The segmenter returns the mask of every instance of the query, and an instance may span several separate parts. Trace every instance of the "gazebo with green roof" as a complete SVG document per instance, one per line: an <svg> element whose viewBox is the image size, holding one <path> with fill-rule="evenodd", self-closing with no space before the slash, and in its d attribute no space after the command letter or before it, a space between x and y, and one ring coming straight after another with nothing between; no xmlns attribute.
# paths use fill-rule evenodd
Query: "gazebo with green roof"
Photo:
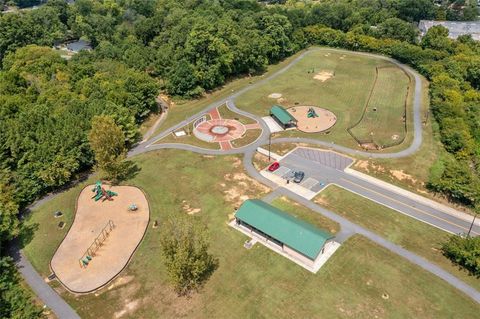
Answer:
<svg viewBox="0 0 480 319"><path fill-rule="evenodd" d="M238 210L235 215L236 223L268 241L274 244L284 252L311 265L323 251L326 244L334 238L334 236L325 231L319 229L308 223L298 219L261 200L254 199L245 201Z"/></svg>
<svg viewBox="0 0 480 319"><path fill-rule="evenodd" d="M284 129L292 127L295 127L297 124L297 120L286 110L281 106L279 105L273 105L270 110L270 116Z"/></svg>

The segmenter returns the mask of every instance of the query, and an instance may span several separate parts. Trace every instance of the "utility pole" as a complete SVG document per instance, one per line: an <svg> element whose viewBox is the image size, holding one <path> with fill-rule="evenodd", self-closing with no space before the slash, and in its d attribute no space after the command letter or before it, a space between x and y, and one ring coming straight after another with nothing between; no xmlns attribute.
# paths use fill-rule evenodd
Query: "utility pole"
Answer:
<svg viewBox="0 0 480 319"><path fill-rule="evenodd" d="M479 208L477 204L478 203L475 203L474 208L474 210L475 214L471 224L469 230L467 234L467 238L469 237L474 224L479 210Z"/></svg>
<svg viewBox="0 0 480 319"><path fill-rule="evenodd" d="M470 235L470 233L472 229L477 216L477 212L475 212L475 214L471 224L469 230L467 234L467 237L471 236Z"/></svg>
<svg viewBox="0 0 480 319"><path fill-rule="evenodd" d="M271 157L271 133L269 133L269 141L268 156L268 160L270 163Z"/></svg>

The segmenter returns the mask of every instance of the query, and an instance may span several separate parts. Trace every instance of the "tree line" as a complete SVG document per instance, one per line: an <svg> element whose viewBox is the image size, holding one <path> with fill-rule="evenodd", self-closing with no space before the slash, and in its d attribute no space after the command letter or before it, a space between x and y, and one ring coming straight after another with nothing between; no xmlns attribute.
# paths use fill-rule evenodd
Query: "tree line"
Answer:
<svg viewBox="0 0 480 319"><path fill-rule="evenodd" d="M447 17L460 20L469 20L478 14L476 7L435 6L432 0L362 0L288 1L280 5L267 5L251 0L78 0L68 6L65 0L51 0L37 9L0 15L0 190L0 213L0 254L5 257L5 243L20 233L17 217L18 210L48 191L62 187L96 162L92 146L96 137L107 141L110 136L88 135L93 126L115 125L112 144L123 138L126 146L131 146L138 139L137 126L152 112L156 111L155 97L160 89L171 95L193 98L218 87L234 77L263 72L268 65L279 61L311 45L323 45L388 55L415 68L431 81L431 107L446 151L432 168L428 187L470 207L477 207L479 199L479 155L480 45L467 36L460 37L457 41L449 40L447 31L441 27L432 28L420 42L413 22L423 19ZM78 54L66 61L51 48L54 44L80 38L90 41L95 50ZM0 286L1 305L14 305L7 295L4 283L14 282L1 278ZM105 167L115 173L117 163L110 158L97 156L106 160ZM11 265L11 261L2 256L1 265ZM7 309L1 316L7 318L14 313ZM124 158L120 151L113 159Z"/></svg>

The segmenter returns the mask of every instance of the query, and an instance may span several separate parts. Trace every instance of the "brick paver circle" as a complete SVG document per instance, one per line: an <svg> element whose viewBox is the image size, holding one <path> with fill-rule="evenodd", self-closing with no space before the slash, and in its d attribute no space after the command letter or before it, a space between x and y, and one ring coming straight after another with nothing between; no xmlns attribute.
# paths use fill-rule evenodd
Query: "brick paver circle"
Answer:
<svg viewBox="0 0 480 319"><path fill-rule="evenodd" d="M245 134L246 128L243 124L236 120L230 119L213 119L204 122L197 126L194 131L200 132L202 134L196 134L196 137L202 140L209 142L222 142L231 141L240 138ZM206 140L205 136L209 136L211 138Z"/></svg>

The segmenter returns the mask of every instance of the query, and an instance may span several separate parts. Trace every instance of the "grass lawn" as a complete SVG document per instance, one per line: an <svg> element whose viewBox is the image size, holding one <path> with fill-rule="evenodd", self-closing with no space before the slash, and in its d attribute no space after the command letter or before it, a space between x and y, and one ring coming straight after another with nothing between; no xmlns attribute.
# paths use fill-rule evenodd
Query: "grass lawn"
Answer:
<svg viewBox="0 0 480 319"><path fill-rule="evenodd" d="M405 110L405 104L410 84L410 78L404 71L397 67L384 67L382 68L377 68L377 77L362 119L358 124L351 129L351 133L362 143L373 143L381 147L388 146L401 141L405 138L406 132L404 122Z"/></svg>
<svg viewBox="0 0 480 319"><path fill-rule="evenodd" d="M202 148L219 150L220 148L219 142L210 143L199 139L194 136L192 132L193 128L191 122L190 124L182 128L189 135L180 137L176 137L172 134L170 134L165 137L161 139L156 141L155 144L175 143L179 143L197 146ZM232 141L231 143L234 148L239 148L250 144L257 140L261 133L261 129L251 129L246 131L242 138L237 139ZM228 109L226 105L222 105L219 109L222 118L231 119L235 119L245 125L250 124L256 123L256 121L250 118L243 116Z"/></svg>
<svg viewBox="0 0 480 319"><path fill-rule="evenodd" d="M206 94L200 98L192 100L188 100L174 99L173 104L170 106L168 115L165 121L158 128L155 133L157 134L182 121L194 114L199 112L205 108L210 104L216 101L226 98L243 87L257 82L286 66L299 55L304 51L302 51L290 57L289 57L277 64L267 66L267 71L262 74L242 77L233 79L220 88Z"/></svg>
<svg viewBox="0 0 480 319"><path fill-rule="evenodd" d="M192 134L194 133L190 133L191 127L184 127L183 130L185 130L188 135L179 137L175 137L173 134L169 134L163 138L157 141L153 144L159 144L174 143L191 145L207 149L212 149L217 150L221 149L219 143L215 142L210 143L199 139Z"/></svg>
<svg viewBox="0 0 480 319"><path fill-rule="evenodd" d="M256 245L250 251L243 248L245 236L227 225L227 221L246 198L260 198L268 192L267 188L250 179L244 172L240 157L234 156L215 157L174 150L162 150L141 155L133 159L142 171L127 183L144 189L151 205L151 222L157 220L161 227L154 229L149 226L145 237L127 268L111 285L95 294L76 296L64 292L56 283L52 285L73 305L82 318L109 318L122 315L131 318L315 318L320 312L324 318L441 318L474 318L479 311L478 305L442 280L362 237L356 236L347 241L317 274L311 273L261 245ZM211 252L219 258L220 266L200 292L188 298L177 298L169 285L159 243L162 222L169 216L187 213L184 208L186 203L192 208L201 208L200 212L190 217L207 226L211 241ZM34 237L25 249L31 261L43 275L48 275L48 263L56 247L64 237L64 231L57 231L51 210L61 209L68 220L72 219L76 198L82 186L70 190L34 211L27 223L40 225ZM313 221L320 217L309 216L309 211L290 202L281 202L276 205ZM381 294L388 294L388 299L383 299ZM321 225L328 225L324 219Z"/></svg>
<svg viewBox="0 0 480 319"><path fill-rule="evenodd" d="M232 146L235 148L239 148L250 144L254 142L258 139L261 134L262 130L260 129L250 129L245 132L245 133L242 138L236 139L231 141Z"/></svg>
<svg viewBox="0 0 480 319"><path fill-rule="evenodd" d="M372 231L405 248L425 258L441 267L475 288L480 291L480 279L468 275L466 271L461 270L450 262L450 260L443 256L440 250L441 243L447 239L449 234L441 230L378 204L334 185L332 185L316 196L315 201L321 205Z"/></svg>
<svg viewBox="0 0 480 319"><path fill-rule="evenodd" d="M254 119L241 115L231 110L225 104L218 108L218 110L222 118L227 119L234 119L245 125L248 124L253 124L257 122Z"/></svg>
<svg viewBox="0 0 480 319"><path fill-rule="evenodd" d="M356 142L347 131L347 128L355 124L361 117L373 86L376 75L376 67L386 67L400 71L392 74L392 77L401 76L397 86L393 87L382 85L385 90L390 90L385 95L396 95L392 90L400 88L402 83L406 89L405 75L394 64L379 58L368 57L352 53L348 51L336 51L324 49L316 51L312 51L288 71L274 79L238 97L235 102L239 108L264 117L272 105L277 103L287 107L297 105L314 105L328 109L337 115L337 123L331 130L331 134L311 133L304 133L293 130L281 133L282 136L308 137L330 141L353 148L359 148ZM397 126L401 119L386 116L381 126L376 129L385 131L388 136L395 134L391 128ZM326 71L334 73L333 77L323 82L313 78L320 71ZM283 96L277 100L267 97L273 93L279 93ZM404 108L401 104L401 110L396 113L403 114ZM411 109L411 101L408 101L408 108ZM393 104L389 107L399 106ZM407 117L409 124L411 119ZM314 69L313 73L309 72Z"/></svg>

